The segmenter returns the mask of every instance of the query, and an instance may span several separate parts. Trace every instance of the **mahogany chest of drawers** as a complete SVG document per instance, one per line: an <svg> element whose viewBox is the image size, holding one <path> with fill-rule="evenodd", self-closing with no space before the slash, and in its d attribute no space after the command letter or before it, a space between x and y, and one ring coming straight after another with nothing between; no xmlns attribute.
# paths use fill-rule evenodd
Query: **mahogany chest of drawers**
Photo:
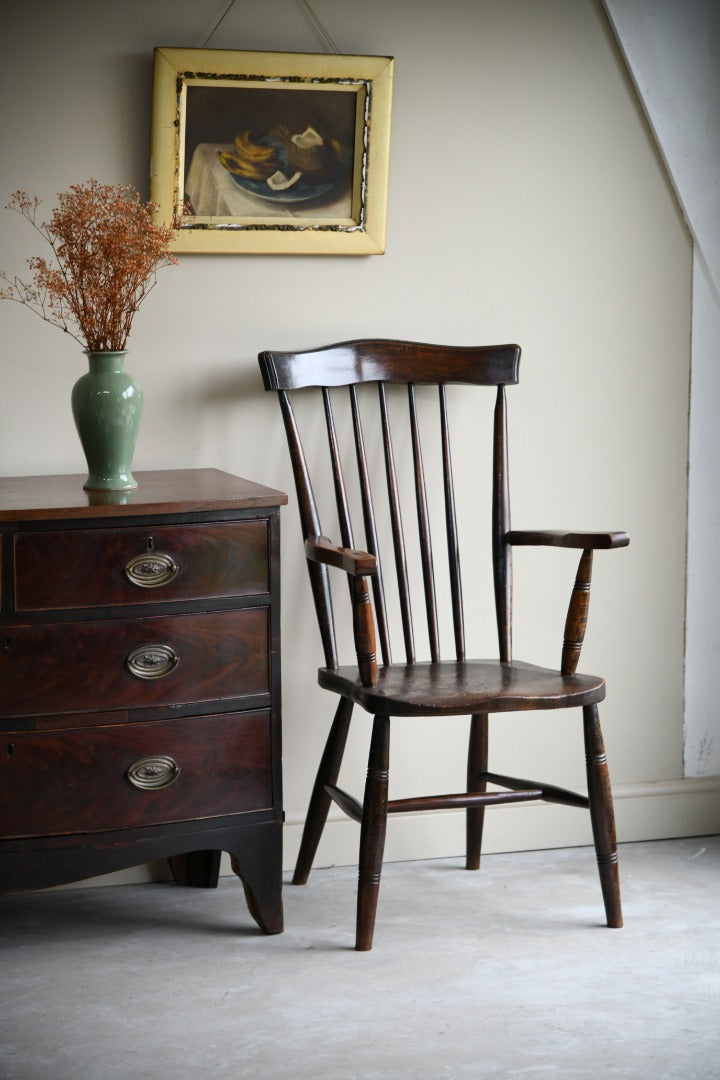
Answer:
<svg viewBox="0 0 720 1080"><path fill-rule="evenodd" d="M166 857L179 883L210 886L217 883L220 854L225 849L243 883L251 914L266 933L282 931L282 826L279 637L279 509L286 495L216 470L198 470L139 473L137 490L119 495L84 493L81 477L0 478L0 892L47 887Z"/></svg>

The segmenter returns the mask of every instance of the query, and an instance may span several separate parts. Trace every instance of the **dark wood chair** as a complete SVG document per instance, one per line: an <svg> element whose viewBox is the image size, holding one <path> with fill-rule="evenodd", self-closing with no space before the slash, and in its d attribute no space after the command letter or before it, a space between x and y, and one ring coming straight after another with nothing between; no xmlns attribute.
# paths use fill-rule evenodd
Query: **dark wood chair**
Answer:
<svg viewBox="0 0 720 1080"><path fill-rule="evenodd" d="M457 807L466 809L466 866L479 867L485 805L541 800L589 809L608 927L622 926L613 804L597 705L606 696L603 678L575 673L587 620L593 551L626 546L630 540L625 532L517 531L510 526L506 387L518 382L520 350L517 346L462 348L387 340L357 340L303 352L262 352L259 361L266 389L278 392L289 445L309 572L325 658L318 675L320 685L340 698L315 781L293 883L306 883L332 800L361 825L356 948L368 951L372 946L388 813ZM495 615L500 659L467 658L459 555L462 507L453 479L449 415L461 392L464 410L472 387L495 387L492 453L488 457ZM488 768L488 714L581 707L587 766L587 796L546 783L493 773ZM582 553L568 609L559 671L512 659L512 548L524 545L576 548ZM388 800L390 717L448 716L471 715L466 792ZM319 424L327 429L330 467L322 490L333 490L339 532L332 541L325 536L299 430L296 391L319 387L320 417L306 431L316 445ZM336 786L354 704L374 717L363 803ZM444 518L454 657L442 660L431 529L432 516ZM357 663L346 667L339 663L328 567L347 574ZM405 541L409 526L417 528L416 553L429 656L423 662L416 656L410 584L412 564ZM434 444L441 458L442 512L431 496L421 446L425 445L428 408L433 408ZM390 591L399 604L403 643L403 659L392 661ZM379 464L384 475L382 500L372 491L372 465ZM401 478L410 481L412 512L402 514ZM383 534L389 536L390 560L381 562ZM362 533L353 527L351 509L362 519ZM348 438L342 436L338 419L347 418ZM301 413L308 414L307 394L302 394ZM376 660L376 626L382 662ZM397 436L398 416L406 430ZM406 399L399 414L398 394ZM369 421L368 405L378 416ZM477 486L469 495L477 503Z"/></svg>

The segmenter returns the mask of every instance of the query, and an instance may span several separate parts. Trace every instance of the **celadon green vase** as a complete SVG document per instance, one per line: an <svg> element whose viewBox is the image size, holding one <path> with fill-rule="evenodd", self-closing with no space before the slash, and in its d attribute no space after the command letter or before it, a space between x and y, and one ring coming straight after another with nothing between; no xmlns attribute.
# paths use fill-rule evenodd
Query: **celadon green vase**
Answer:
<svg viewBox="0 0 720 1080"><path fill-rule="evenodd" d="M88 466L88 477L83 489L102 491L123 491L137 487L131 468L143 407L143 393L135 379L123 370L126 352L94 352L86 349L89 371L79 378L73 388L71 398L73 416Z"/></svg>

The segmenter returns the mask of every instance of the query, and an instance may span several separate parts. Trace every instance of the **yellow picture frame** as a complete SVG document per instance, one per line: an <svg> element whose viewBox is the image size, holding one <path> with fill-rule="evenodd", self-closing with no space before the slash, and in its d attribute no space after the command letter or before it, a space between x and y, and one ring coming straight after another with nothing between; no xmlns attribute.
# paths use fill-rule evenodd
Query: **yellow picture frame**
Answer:
<svg viewBox="0 0 720 1080"><path fill-rule="evenodd" d="M379 57L168 48L155 48L154 60L150 197L157 205L155 220L174 229L173 252L268 254L382 254L385 250L393 58Z"/></svg>

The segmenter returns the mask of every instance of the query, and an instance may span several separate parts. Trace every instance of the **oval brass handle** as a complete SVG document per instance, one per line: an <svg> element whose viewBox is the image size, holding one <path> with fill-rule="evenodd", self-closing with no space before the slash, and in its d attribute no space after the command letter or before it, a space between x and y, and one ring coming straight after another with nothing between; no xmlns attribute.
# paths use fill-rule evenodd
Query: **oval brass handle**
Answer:
<svg viewBox="0 0 720 1080"><path fill-rule="evenodd" d="M180 663L179 658L171 646L146 644L136 648L127 656L126 665L131 674L141 679L150 680L162 678L172 673Z"/></svg>
<svg viewBox="0 0 720 1080"><path fill-rule="evenodd" d="M159 790L167 787L174 783L180 775L181 769L177 762L171 757L164 755L154 755L139 759L131 764L128 769L126 775L130 783L141 790Z"/></svg>
<svg viewBox="0 0 720 1080"><path fill-rule="evenodd" d="M179 567L171 556L163 553L151 553L147 552L130 559L124 568L125 575L132 584L142 588L154 588L165 585L172 581L178 572Z"/></svg>

